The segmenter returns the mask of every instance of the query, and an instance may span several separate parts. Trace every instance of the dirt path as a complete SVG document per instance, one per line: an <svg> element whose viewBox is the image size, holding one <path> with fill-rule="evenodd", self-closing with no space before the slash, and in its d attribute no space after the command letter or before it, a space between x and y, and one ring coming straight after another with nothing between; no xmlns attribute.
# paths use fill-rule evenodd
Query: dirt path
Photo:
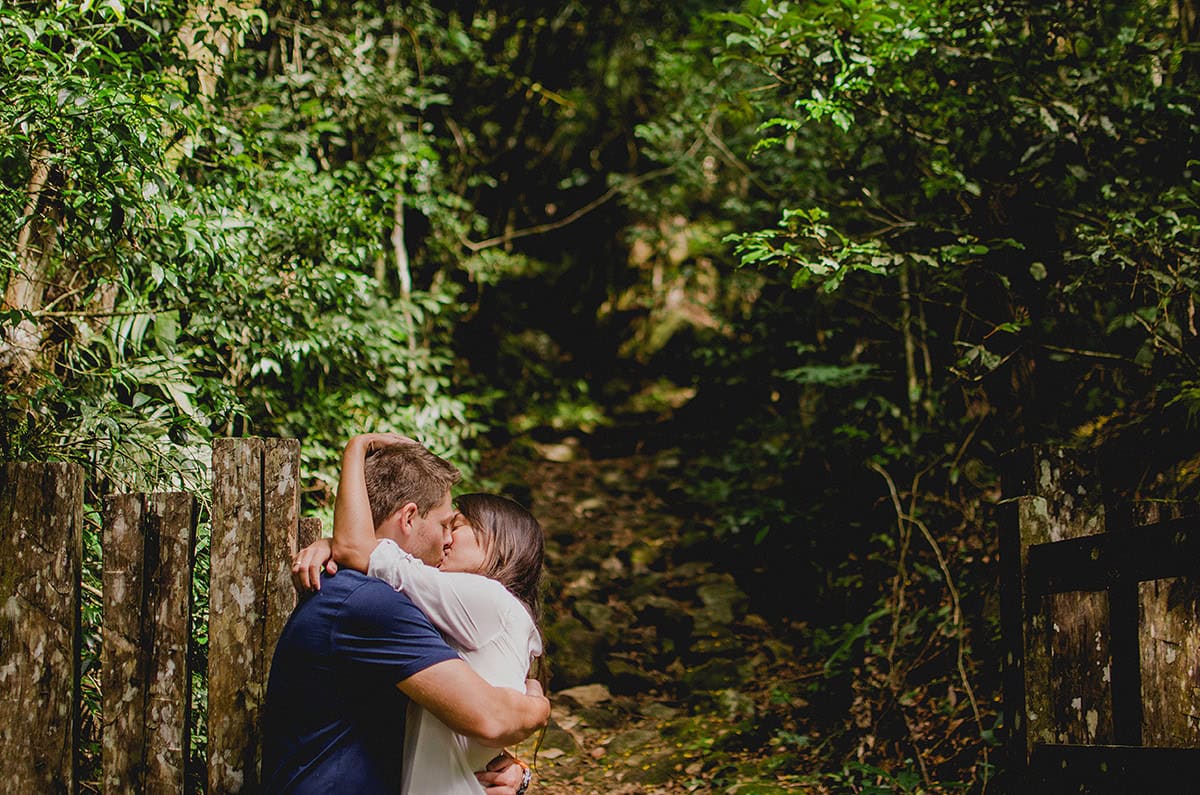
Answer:
<svg viewBox="0 0 1200 795"><path fill-rule="evenodd" d="M795 716L803 703L802 690L814 673L796 660L792 627L772 627L748 609L748 600L731 575L695 554L696 523L673 513L669 502L683 471L677 453L670 450L593 458L577 438L568 437L550 444L519 444L486 462L482 473L523 496L542 521L547 537L548 584L543 625L550 653L552 720L537 753L537 793L556 795L710 792L743 793L821 792L802 774L802 749L812 738L800 738ZM526 758L534 756L532 739L518 749Z"/></svg>

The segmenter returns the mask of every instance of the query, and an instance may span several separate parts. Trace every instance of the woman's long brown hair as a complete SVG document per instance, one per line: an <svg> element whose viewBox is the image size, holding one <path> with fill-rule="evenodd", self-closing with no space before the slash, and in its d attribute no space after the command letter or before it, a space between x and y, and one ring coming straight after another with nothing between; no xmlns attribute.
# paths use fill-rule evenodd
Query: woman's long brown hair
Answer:
<svg viewBox="0 0 1200 795"><path fill-rule="evenodd" d="M544 555L544 536L540 525L530 512L518 503L506 497L488 494L471 493L459 496L456 501L457 508L479 535L484 552L484 561L479 573L500 582L528 608L536 626L541 618L541 586Z"/></svg>

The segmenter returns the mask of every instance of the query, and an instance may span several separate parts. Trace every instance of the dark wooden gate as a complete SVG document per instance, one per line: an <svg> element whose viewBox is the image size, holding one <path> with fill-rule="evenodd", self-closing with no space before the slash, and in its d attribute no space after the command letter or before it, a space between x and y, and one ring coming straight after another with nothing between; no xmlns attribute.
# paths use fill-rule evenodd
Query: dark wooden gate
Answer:
<svg viewBox="0 0 1200 795"><path fill-rule="evenodd" d="M1005 641L1005 713L1013 778L1012 793L1141 792L1200 792L1200 557L1200 519L1183 516L1192 512L1175 504L1151 503L1107 509L1089 469L1064 450L1030 449L1009 456L1000 540L1004 574L1002 618Z"/></svg>

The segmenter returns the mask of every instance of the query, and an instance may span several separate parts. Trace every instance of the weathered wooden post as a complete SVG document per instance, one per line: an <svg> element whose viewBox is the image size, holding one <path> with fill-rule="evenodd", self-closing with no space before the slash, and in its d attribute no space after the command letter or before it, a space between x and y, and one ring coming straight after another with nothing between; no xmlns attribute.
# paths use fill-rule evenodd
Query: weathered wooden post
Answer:
<svg viewBox="0 0 1200 795"><path fill-rule="evenodd" d="M316 540L321 536L322 524L321 519L317 517L301 517L299 524L297 546L302 548L307 546Z"/></svg>
<svg viewBox="0 0 1200 795"><path fill-rule="evenodd" d="M217 439L213 446L213 489L208 682L208 777L210 792L231 793L256 791L260 784L261 746L261 714L274 644L296 601L290 578L290 560L296 548L299 519L299 443L293 439Z"/></svg>
<svg viewBox="0 0 1200 795"><path fill-rule="evenodd" d="M1114 740L1108 594L1104 591L1082 591L1048 594L1030 593L1023 578L1029 567L1029 550L1036 545L1097 534L1105 531L1105 510L1098 482L1088 468L1060 449L1030 448L1011 455L1005 473L1004 494L1018 496L1008 504L1002 539L1006 587L1013 599L1008 636L1024 640L1007 651L1006 724L1017 746L1022 746L1026 758L1036 743L1108 743Z"/></svg>
<svg viewBox="0 0 1200 795"><path fill-rule="evenodd" d="M77 465L64 463L9 463L0 465L0 792L74 793L75 787L74 760L79 699L80 581L82 550L83 472Z"/></svg>
<svg viewBox="0 0 1200 795"><path fill-rule="evenodd" d="M195 497L185 493L113 495L106 499L104 508L103 565L104 604L102 681L103 697L103 779L105 792L184 793L189 736L190 678L189 659L193 550L197 513Z"/></svg>

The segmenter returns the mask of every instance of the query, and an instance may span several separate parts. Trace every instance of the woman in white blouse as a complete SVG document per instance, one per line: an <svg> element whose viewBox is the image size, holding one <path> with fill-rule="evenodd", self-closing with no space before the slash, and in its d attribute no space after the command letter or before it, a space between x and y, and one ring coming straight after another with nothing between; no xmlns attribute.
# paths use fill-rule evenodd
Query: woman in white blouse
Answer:
<svg viewBox="0 0 1200 795"><path fill-rule="evenodd" d="M413 442L397 434L363 434L347 444L336 500L333 543L324 539L300 552L292 570L315 571L332 557L335 564L377 576L407 594L478 674L492 684L522 690L531 666L544 650L537 624L540 614L539 590L544 550L543 533L536 519L519 504L506 498L487 494L460 495L449 531L452 539L440 568L426 565L388 539L376 540L364 471L366 454L387 445ZM477 795L483 790L473 771L483 770L497 751L456 733L415 703L409 705L405 731L402 794L411 795ZM326 565L331 574L336 565Z"/></svg>

